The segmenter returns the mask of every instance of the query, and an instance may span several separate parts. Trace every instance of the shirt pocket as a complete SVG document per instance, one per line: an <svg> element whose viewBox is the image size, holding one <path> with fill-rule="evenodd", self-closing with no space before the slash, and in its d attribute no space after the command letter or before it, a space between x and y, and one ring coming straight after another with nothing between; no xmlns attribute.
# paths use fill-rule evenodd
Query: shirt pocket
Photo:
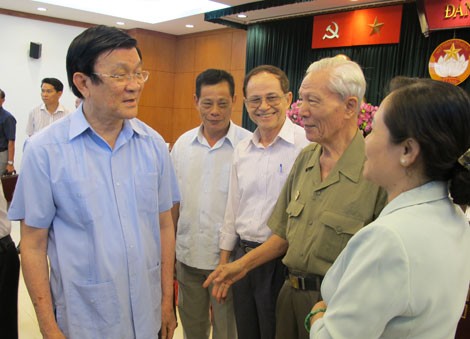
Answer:
<svg viewBox="0 0 470 339"><path fill-rule="evenodd" d="M119 323L120 317L117 295L115 286L113 282L106 282L97 284L87 284L83 285L75 283L72 287L69 306L71 308L70 313L70 321L72 325L83 327L88 329L101 330L111 327Z"/></svg>
<svg viewBox="0 0 470 339"><path fill-rule="evenodd" d="M135 190L137 206L138 210L149 213L158 213L158 173L136 173L134 181L135 183Z"/></svg>
<svg viewBox="0 0 470 339"><path fill-rule="evenodd" d="M365 225L363 221L329 211L324 211L320 217L320 226L319 235L314 245L314 252L315 256L328 262L333 263L353 235Z"/></svg>
<svg viewBox="0 0 470 339"><path fill-rule="evenodd" d="M286 212L288 216L287 223L286 233L286 237L290 237L287 235L291 235L293 236L296 229L296 225L300 222L300 217L303 210L305 206L305 204L297 200L292 200L294 201L290 201L287 207Z"/></svg>

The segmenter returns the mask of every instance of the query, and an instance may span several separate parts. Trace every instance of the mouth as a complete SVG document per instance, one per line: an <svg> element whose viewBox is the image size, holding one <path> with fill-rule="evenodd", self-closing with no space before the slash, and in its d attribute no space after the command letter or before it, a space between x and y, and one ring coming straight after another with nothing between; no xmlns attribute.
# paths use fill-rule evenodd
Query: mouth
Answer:
<svg viewBox="0 0 470 339"><path fill-rule="evenodd" d="M274 112L272 113L255 113L255 116L260 117L267 117L275 115L278 112Z"/></svg>

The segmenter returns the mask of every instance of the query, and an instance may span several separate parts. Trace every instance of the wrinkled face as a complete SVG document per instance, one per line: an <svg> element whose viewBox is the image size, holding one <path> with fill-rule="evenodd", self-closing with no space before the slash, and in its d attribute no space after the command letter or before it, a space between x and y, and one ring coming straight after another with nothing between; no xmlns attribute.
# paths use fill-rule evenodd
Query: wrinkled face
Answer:
<svg viewBox="0 0 470 339"><path fill-rule="evenodd" d="M251 77L246 86L246 91L245 106L251 120L257 125L260 130L276 130L281 128L286 118L286 111L290 106L292 99L292 92L283 93L279 79L272 74L263 72L255 75Z"/></svg>
<svg viewBox="0 0 470 339"><path fill-rule="evenodd" d="M204 130L206 132L210 135L215 135L226 132L229 126L234 98L231 97L229 84L225 81L224 81L214 85L202 85L199 99L195 96L195 102L196 108L200 114Z"/></svg>
<svg viewBox="0 0 470 339"><path fill-rule="evenodd" d="M117 120L130 119L136 117L138 112L138 104L144 85L144 81L135 77L123 77L118 79L107 76L103 76L97 75L100 81L96 82L92 82L90 78L87 79L87 85L82 94L84 96L87 106L93 115L98 117L102 120ZM94 69L94 73L109 75L131 75L142 72L142 62L135 47L130 49L119 49L104 52L97 58Z"/></svg>
<svg viewBox="0 0 470 339"><path fill-rule="evenodd" d="M55 105L58 103L62 93L61 91L57 92L52 84L44 83L41 86L41 97L45 105Z"/></svg>
<svg viewBox="0 0 470 339"><path fill-rule="evenodd" d="M309 141L316 142L321 144L334 143L337 135L343 131L348 110L346 102L337 94L330 91L327 87L328 74L325 70L313 73L309 73L303 80L299 90L299 98L301 102L299 113L303 119L306 136Z"/></svg>
<svg viewBox="0 0 470 339"><path fill-rule="evenodd" d="M383 120L385 114L386 114L389 98L386 98L382 103L375 114L371 132L365 140L366 144L365 150L366 158L363 173L364 177L373 182L385 188L388 193L396 182L403 169L400 165L400 159L403 148L399 145L391 143L389 131Z"/></svg>

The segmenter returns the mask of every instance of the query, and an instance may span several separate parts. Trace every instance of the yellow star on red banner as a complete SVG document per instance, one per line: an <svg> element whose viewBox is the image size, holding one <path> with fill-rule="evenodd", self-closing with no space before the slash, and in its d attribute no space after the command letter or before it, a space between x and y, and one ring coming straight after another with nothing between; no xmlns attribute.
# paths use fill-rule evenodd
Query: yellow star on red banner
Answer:
<svg viewBox="0 0 470 339"><path fill-rule="evenodd" d="M370 24L367 25L370 27L371 27L371 31L369 35L380 34L380 31L384 23L379 23L377 17L375 17L374 23Z"/></svg>

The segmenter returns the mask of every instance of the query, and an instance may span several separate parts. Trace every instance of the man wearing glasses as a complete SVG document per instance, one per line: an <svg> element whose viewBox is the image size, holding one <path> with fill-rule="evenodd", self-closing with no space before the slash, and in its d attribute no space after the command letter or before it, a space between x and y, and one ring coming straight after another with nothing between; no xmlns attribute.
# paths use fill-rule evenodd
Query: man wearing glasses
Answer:
<svg viewBox="0 0 470 339"><path fill-rule="evenodd" d="M219 339L236 339L237 335L231 293L222 305L211 294L211 289L202 288L202 283L217 266L219 261L218 233L223 222L227 199L231 161L234 149L241 140L252 133L236 125L231 121L231 117L235 96L235 86L233 76L224 70L208 69L198 75L196 79L196 92L194 96L195 106L200 115L202 122L200 126L188 131L178 138L171 152L181 191L181 203L174 206L175 225L177 223L176 250L177 263L176 267L179 290L178 307L185 335L190 339L209 339L211 325L209 308L211 308L213 317L213 337Z"/></svg>
<svg viewBox="0 0 470 339"><path fill-rule="evenodd" d="M289 82L285 73L277 67L266 65L253 68L245 77L243 91L245 98L245 106L251 119L257 126L253 136L240 142L234 152L227 205L224 222L220 235L219 244L221 251L220 264L228 263L232 250L238 259L267 240L271 233L266 223L297 155L309 143L302 128L292 123L285 115L292 101L292 94L289 90ZM284 267L280 258L276 258L248 273L247 276L233 285L234 306L239 338L247 339L256 338L267 339L275 337L275 308L277 296L285 278Z"/></svg>
<svg viewBox="0 0 470 339"><path fill-rule="evenodd" d="M22 170L9 213L10 220L21 220L22 263L25 282L34 305L41 333L46 338L156 338L160 329L163 338L172 338L176 323L173 308L174 230L171 214L172 203L179 200L176 179L166 144L159 134L137 119L138 102L149 73L143 70L141 55L136 40L124 32L112 27L98 26L86 30L74 39L68 50L66 63L69 83L74 94L84 101L76 111L49 127L48 133L41 133L27 142L24 152ZM49 275L47 258L51 264Z"/></svg>
<svg viewBox="0 0 470 339"><path fill-rule="evenodd" d="M59 100L63 92L63 84L59 79L53 78L44 78L41 82L41 96L43 103L32 110L29 114L26 130L26 135L31 136L55 121L69 114L69 110L60 104Z"/></svg>

